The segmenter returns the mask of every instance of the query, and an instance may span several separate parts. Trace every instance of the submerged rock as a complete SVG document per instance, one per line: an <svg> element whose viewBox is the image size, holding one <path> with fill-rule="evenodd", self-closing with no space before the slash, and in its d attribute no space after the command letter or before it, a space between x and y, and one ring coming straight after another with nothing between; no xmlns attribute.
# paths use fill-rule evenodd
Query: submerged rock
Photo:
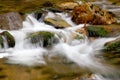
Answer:
<svg viewBox="0 0 120 80"><path fill-rule="evenodd" d="M14 47L15 45L15 40L13 36L7 31L3 31L5 32L0 33L0 44L1 48L4 48L4 42L7 41L8 48L9 47Z"/></svg>
<svg viewBox="0 0 120 80"><path fill-rule="evenodd" d="M83 34L84 39L87 35L87 32L85 27L83 27L81 28L76 30L76 32L80 33L78 34Z"/></svg>
<svg viewBox="0 0 120 80"><path fill-rule="evenodd" d="M85 3L87 4L82 4L74 8L72 14L72 21L76 23L77 24L85 23L96 24L111 24L115 22L116 20L113 15L106 11L102 9L97 6L90 3Z"/></svg>
<svg viewBox="0 0 120 80"><path fill-rule="evenodd" d="M75 7L79 5L77 2L64 2L57 5L57 6L62 9L65 10L71 10Z"/></svg>
<svg viewBox="0 0 120 80"><path fill-rule="evenodd" d="M48 47L53 45L53 43L57 43L58 42L55 37L55 34L51 32L44 31L40 31L38 32L32 33L28 35L27 39L30 39L30 42L33 44L39 44L39 46L44 47Z"/></svg>
<svg viewBox="0 0 120 80"><path fill-rule="evenodd" d="M8 12L10 13L0 14L0 29L10 30L14 30L22 28L22 19L20 15L16 12Z"/></svg>
<svg viewBox="0 0 120 80"><path fill-rule="evenodd" d="M49 24L55 27L56 28L66 28L72 26L65 21L59 17L54 17L52 18L45 18L44 21L46 24Z"/></svg>
<svg viewBox="0 0 120 80"><path fill-rule="evenodd" d="M74 33L72 33L72 39L78 39L76 40L85 39L87 35L87 32L85 28L84 27L82 28L76 29Z"/></svg>
<svg viewBox="0 0 120 80"><path fill-rule="evenodd" d="M15 45L15 40L13 36L7 31L5 31L2 33L5 38L7 41L9 47L14 47Z"/></svg>
<svg viewBox="0 0 120 80"><path fill-rule="evenodd" d="M4 46L4 41L2 35L0 35L0 47L3 48Z"/></svg>
<svg viewBox="0 0 120 80"><path fill-rule="evenodd" d="M104 51L110 52L113 53L120 53L120 38L117 39L113 41L108 42L103 46L105 46Z"/></svg>
<svg viewBox="0 0 120 80"><path fill-rule="evenodd" d="M35 11L34 14L35 18L38 20L41 18L44 12L41 10L37 10L39 11Z"/></svg>

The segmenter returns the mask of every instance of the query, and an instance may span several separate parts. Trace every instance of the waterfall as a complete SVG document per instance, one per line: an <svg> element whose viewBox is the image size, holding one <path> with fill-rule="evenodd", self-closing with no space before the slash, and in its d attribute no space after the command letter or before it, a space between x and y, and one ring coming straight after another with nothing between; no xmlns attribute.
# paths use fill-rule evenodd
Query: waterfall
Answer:
<svg viewBox="0 0 120 80"><path fill-rule="evenodd" d="M44 55L47 55L48 57L58 55L62 56L75 63L81 67L90 69L91 70L96 73L98 73L98 75L96 75L97 79L98 80L108 80L103 78L99 77L98 78L99 72L102 73L110 73L110 71L109 67L103 64L102 65L96 57L95 59L95 55L98 54L94 52L97 50L101 50L102 49L104 44L109 41L117 39L115 38L103 38L97 39L91 42L87 40L81 42L78 40L73 41L70 37L71 33L72 32L73 32L77 29L83 27L83 24L79 25L76 25L72 23L71 22L69 16L66 20L65 16L66 17L62 12L60 15L60 13L57 15L63 16L61 17L72 25L72 27L63 29L56 29L52 26L46 24L42 22L37 21L32 15L28 15L26 19L27 20L23 22L23 28L19 30L11 31L10 32L15 38L16 44L14 48L9 48L5 49L5 52L1 53L0 54L0 58L6 57L5 58L9 59L8 60L7 62L13 64L18 64L27 65L29 66L36 65L40 64L47 65L45 59L44 60ZM55 33L57 36L58 34L62 36L62 38L60 38L60 42L57 44L52 46L52 48L50 49L45 48L41 47L36 47L34 46L27 40L26 39L27 34L32 32L36 32L39 31L47 31Z"/></svg>

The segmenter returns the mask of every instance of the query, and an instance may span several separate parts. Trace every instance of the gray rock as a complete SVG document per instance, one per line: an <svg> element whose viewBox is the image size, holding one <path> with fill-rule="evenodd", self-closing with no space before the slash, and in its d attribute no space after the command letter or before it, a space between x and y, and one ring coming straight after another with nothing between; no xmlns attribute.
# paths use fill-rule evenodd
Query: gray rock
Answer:
<svg viewBox="0 0 120 80"><path fill-rule="evenodd" d="M0 29L10 30L14 30L22 28L22 19L20 15L16 12L8 12L10 13L0 14Z"/></svg>

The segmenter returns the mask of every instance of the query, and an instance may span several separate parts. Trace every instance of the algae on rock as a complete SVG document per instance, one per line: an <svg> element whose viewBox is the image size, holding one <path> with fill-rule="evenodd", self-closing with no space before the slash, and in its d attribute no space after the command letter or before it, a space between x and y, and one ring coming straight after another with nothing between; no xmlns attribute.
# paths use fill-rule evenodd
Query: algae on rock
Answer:
<svg viewBox="0 0 120 80"><path fill-rule="evenodd" d="M88 26L87 29L88 33L90 37L106 37L109 32L109 31L104 28L105 27L99 26Z"/></svg>
<svg viewBox="0 0 120 80"><path fill-rule="evenodd" d="M0 35L0 47L3 48L4 46L4 41L2 35Z"/></svg>
<svg viewBox="0 0 120 80"><path fill-rule="evenodd" d="M14 47L15 45L15 41L14 37L7 31L5 31L2 33L3 35L6 39L9 47Z"/></svg>
<svg viewBox="0 0 120 80"><path fill-rule="evenodd" d="M105 45L104 51L116 53L120 53L120 38L117 39L113 41L107 42Z"/></svg>
<svg viewBox="0 0 120 80"><path fill-rule="evenodd" d="M33 44L39 44L39 46L46 47L47 47L51 46L54 42L55 38L55 34L51 32L44 31L40 31L38 32L32 33L28 35L27 39L30 39L30 42Z"/></svg>

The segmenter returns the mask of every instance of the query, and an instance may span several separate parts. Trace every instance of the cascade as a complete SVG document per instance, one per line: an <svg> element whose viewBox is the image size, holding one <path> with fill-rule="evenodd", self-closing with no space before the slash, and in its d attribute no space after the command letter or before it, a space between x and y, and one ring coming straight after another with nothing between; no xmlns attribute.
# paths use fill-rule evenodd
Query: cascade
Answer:
<svg viewBox="0 0 120 80"><path fill-rule="evenodd" d="M31 66L39 64L47 65L47 64L44 58L44 55L47 55L48 57L55 56L62 56L69 60L69 61L73 62L83 68L85 68L89 69L95 73L96 75L97 80L110 80L112 79L107 79L100 75L101 73L104 74L111 73L112 69L108 67L108 66L101 63L100 64L99 60L94 56L98 53L94 52L102 49L104 44L109 41L115 40L117 38L103 38L97 39L91 42L88 40L87 39L83 41L77 40L72 39L70 38L71 32L75 32L76 29L83 27L83 24L79 25L75 25L74 23L71 23L70 18L65 15L62 15L65 13L60 13L56 15L63 16L61 17L72 25L72 27L70 27L63 29L56 29L52 26L46 24L42 22L37 21L31 14L27 16L26 20L23 23L23 28L19 30L9 31L15 38L15 41L16 43L14 48L6 48L3 50L5 51L0 53L0 58L8 58L7 63L15 64L19 64L24 65ZM46 31L55 33L58 38L59 34L61 37L60 39L59 37L59 43L56 44L51 47L50 49L39 46L34 46L26 39L27 35L28 34L32 32L36 32L39 31ZM47 17L48 17L55 14L49 13L49 14ZM2 32L1 30L0 32Z"/></svg>

